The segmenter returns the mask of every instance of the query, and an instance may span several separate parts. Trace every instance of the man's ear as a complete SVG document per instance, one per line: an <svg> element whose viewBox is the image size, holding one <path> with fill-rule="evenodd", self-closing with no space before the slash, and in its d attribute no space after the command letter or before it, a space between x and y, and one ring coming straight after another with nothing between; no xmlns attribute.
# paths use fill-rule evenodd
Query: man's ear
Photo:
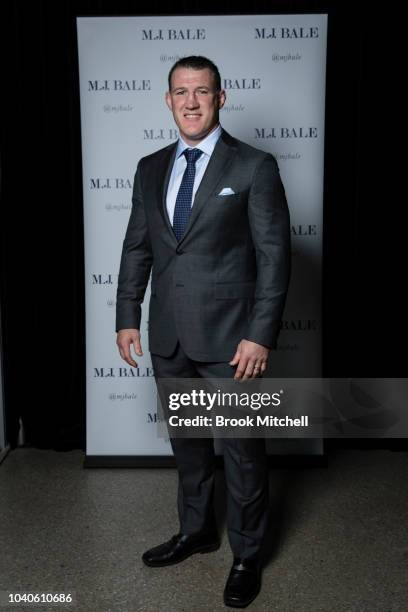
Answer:
<svg viewBox="0 0 408 612"><path fill-rule="evenodd" d="M226 94L225 90L221 90L218 95L219 109L220 109L224 106L226 99Z"/></svg>
<svg viewBox="0 0 408 612"><path fill-rule="evenodd" d="M169 91L166 91L165 96L165 100L167 105L170 110L171 112L172 110L172 100L171 95Z"/></svg>

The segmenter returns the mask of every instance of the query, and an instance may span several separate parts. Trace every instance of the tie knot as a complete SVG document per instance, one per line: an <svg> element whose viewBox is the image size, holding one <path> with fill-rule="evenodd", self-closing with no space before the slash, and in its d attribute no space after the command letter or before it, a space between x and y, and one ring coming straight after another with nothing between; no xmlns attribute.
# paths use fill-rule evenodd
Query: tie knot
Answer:
<svg viewBox="0 0 408 612"><path fill-rule="evenodd" d="M183 152L186 158L187 162L187 164L195 164L195 163L202 153L203 152L199 149L195 148L191 149L185 149L184 152Z"/></svg>

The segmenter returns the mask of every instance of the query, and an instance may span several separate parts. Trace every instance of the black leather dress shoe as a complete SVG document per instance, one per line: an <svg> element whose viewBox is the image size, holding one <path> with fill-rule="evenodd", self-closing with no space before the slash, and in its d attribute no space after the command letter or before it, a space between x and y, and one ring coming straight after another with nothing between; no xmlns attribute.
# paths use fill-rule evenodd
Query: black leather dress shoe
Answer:
<svg viewBox="0 0 408 612"><path fill-rule="evenodd" d="M238 608L244 608L250 604L257 596L261 587L261 562L250 560L242 560L234 557L234 561L228 577L224 591L224 602L226 606Z"/></svg>
<svg viewBox="0 0 408 612"><path fill-rule="evenodd" d="M220 546L220 541L217 533L204 532L190 535L176 534L168 541L150 549L142 555L143 562L150 567L158 567L170 565L178 563L190 556L197 553L208 553L217 550Z"/></svg>

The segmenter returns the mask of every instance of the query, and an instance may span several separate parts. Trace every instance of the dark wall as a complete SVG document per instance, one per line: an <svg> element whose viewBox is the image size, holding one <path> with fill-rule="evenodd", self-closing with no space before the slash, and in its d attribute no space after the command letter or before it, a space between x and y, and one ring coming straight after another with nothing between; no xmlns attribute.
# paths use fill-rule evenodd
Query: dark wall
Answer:
<svg viewBox="0 0 408 612"><path fill-rule="evenodd" d="M1 6L2 49L1 178L2 217L1 230L1 265L2 333L8 437L13 447L16 443L19 416L23 421L28 444L40 447L62 449L84 447L85 419L85 353L82 188L75 15L113 15L162 14L170 11L165 2L62 2L28 1L3 2ZM346 2L251 2L251 13L274 13L329 12L326 138L324 266L324 376L403 376L401 362L395 351L395 334L390 334L388 320L397 314L387 289L391 282L393 233L387 228L387 187L381 184L384 164L378 140L372 125L377 112L379 63L372 64L375 42L370 14ZM220 2L205 5L205 13L248 13L248 6ZM173 13L200 14L198 3L179 2Z"/></svg>

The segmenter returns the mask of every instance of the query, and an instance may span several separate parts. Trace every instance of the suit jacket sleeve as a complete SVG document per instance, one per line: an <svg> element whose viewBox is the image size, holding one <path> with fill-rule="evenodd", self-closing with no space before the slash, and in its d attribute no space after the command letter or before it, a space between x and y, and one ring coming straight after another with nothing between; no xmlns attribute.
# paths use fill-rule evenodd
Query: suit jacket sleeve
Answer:
<svg viewBox="0 0 408 612"><path fill-rule="evenodd" d="M141 162L139 161L135 175L133 187L132 208L123 244L119 272L116 305L116 331L127 328L140 329L141 313L141 308L149 278L152 265L153 257L148 231L142 194L141 173Z"/></svg>
<svg viewBox="0 0 408 612"><path fill-rule="evenodd" d="M284 189L276 160L271 154L267 153L258 166L250 190L248 204L248 213L251 232L256 255L257 274L254 306L251 312L246 338L247 339L271 348L276 348L279 331L288 288L291 267L290 224L289 212Z"/></svg>

